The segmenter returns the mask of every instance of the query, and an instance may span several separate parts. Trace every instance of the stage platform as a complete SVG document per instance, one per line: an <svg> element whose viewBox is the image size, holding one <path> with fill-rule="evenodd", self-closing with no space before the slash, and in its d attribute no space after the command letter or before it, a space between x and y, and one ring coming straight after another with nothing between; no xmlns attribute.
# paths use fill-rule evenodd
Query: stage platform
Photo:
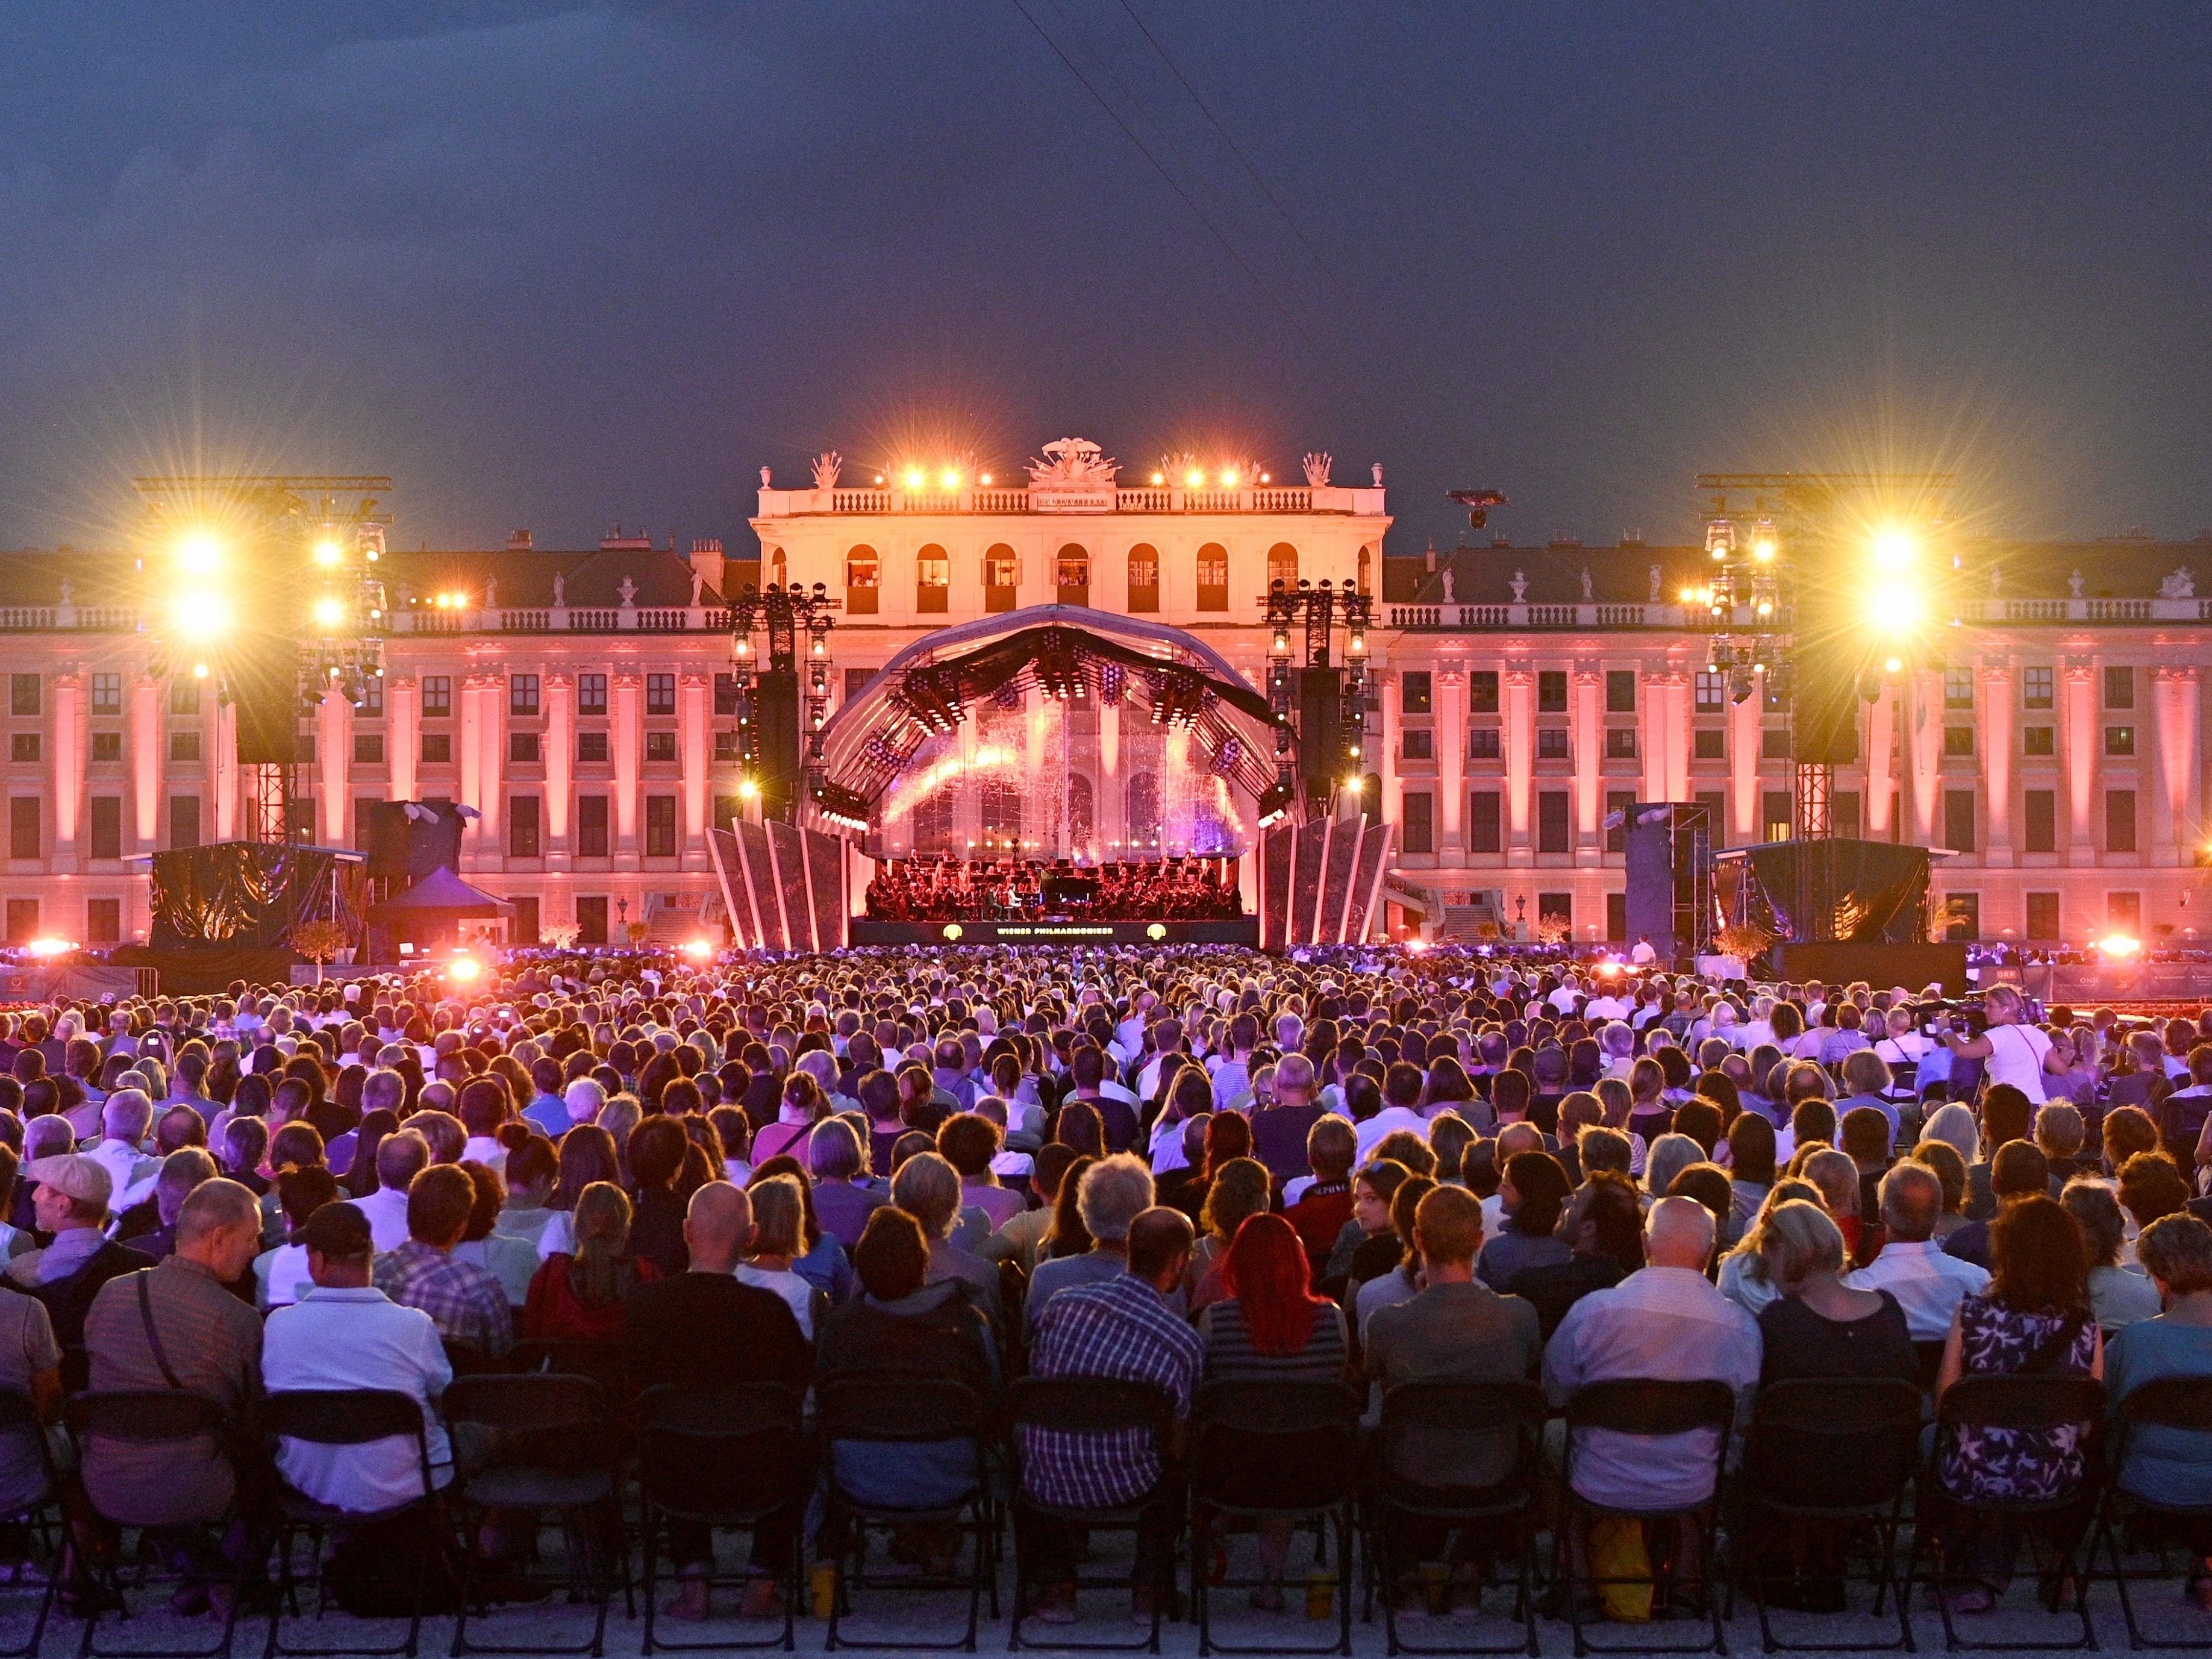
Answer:
<svg viewBox="0 0 2212 1659"><path fill-rule="evenodd" d="M945 945L1114 943L1217 944L1258 946L1259 919L1250 916L1234 919L1090 921L1066 919L1042 919L1035 921L888 921L854 918L850 924L850 943L854 945Z"/></svg>

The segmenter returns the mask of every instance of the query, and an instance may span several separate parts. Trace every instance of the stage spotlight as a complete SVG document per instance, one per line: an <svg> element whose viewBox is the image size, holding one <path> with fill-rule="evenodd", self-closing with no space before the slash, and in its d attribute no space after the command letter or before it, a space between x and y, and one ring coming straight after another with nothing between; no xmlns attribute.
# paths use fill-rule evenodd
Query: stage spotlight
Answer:
<svg viewBox="0 0 2212 1659"><path fill-rule="evenodd" d="M316 562L325 567L333 566L339 562L343 554L342 546L333 539L325 538L318 542L313 548L313 556Z"/></svg>
<svg viewBox="0 0 2212 1659"><path fill-rule="evenodd" d="M173 611L173 620L179 631L190 639L214 639L228 630L231 618L228 605L221 596L199 590L179 595Z"/></svg>
<svg viewBox="0 0 2212 1659"><path fill-rule="evenodd" d="M910 469L906 475L906 485L909 491L920 491L924 486L926 480L924 473L920 469Z"/></svg>
<svg viewBox="0 0 2212 1659"><path fill-rule="evenodd" d="M1921 624L1925 609L1921 593L1908 585L1896 585L1874 590L1868 602L1867 617L1869 623L1881 631L1894 633L1908 631Z"/></svg>
<svg viewBox="0 0 2212 1659"><path fill-rule="evenodd" d="M943 475L943 486L945 490L950 491L957 490L960 487L961 475L957 471L947 470Z"/></svg>
<svg viewBox="0 0 2212 1659"><path fill-rule="evenodd" d="M2097 941L2096 948L2107 957L2116 960L2129 958L2139 953L2142 948L2141 941L2125 934L2115 933Z"/></svg>
<svg viewBox="0 0 2212 1659"><path fill-rule="evenodd" d="M757 798L760 793L760 787L757 781L750 775L740 777L738 787L738 793L741 799L750 801Z"/></svg>
<svg viewBox="0 0 2212 1659"><path fill-rule="evenodd" d="M210 573L222 563L223 554L223 544L213 532L203 530L186 532L176 544L176 554L179 562L185 570L197 574Z"/></svg>
<svg viewBox="0 0 2212 1659"><path fill-rule="evenodd" d="M1224 488L1235 488L1238 482L1239 475L1236 468L1225 469L1220 477Z"/></svg>
<svg viewBox="0 0 2212 1659"><path fill-rule="evenodd" d="M702 962L709 958L714 953L714 945L708 940L702 938L691 940L684 946L684 953L694 960Z"/></svg>
<svg viewBox="0 0 2212 1659"><path fill-rule="evenodd" d="M1193 469L1188 473L1186 480L1188 487L1194 489L1201 487L1205 481L1205 474L1198 469Z"/></svg>
<svg viewBox="0 0 2212 1659"><path fill-rule="evenodd" d="M1258 827L1263 830L1283 818L1292 793L1288 783L1279 781L1261 794L1257 803Z"/></svg>
<svg viewBox="0 0 2212 1659"><path fill-rule="evenodd" d="M1887 568L1900 568L1912 562L1918 550L1917 538L1909 529L1893 526L1878 531L1873 538L1872 549L1877 562Z"/></svg>
<svg viewBox="0 0 2212 1659"><path fill-rule="evenodd" d="M1891 656L1885 659L1884 671L1887 674L1895 674L1902 672L1903 665L1901 658Z"/></svg>
<svg viewBox="0 0 2212 1659"><path fill-rule="evenodd" d="M482 973L482 965L471 957L461 956L454 958L447 964L447 976L456 983L467 984L475 981Z"/></svg>
<svg viewBox="0 0 2212 1659"><path fill-rule="evenodd" d="M326 596L315 600L312 613L314 623L326 629L334 629L341 625L344 618L344 607L343 602L335 597Z"/></svg>
<svg viewBox="0 0 2212 1659"><path fill-rule="evenodd" d="M77 948L73 942L50 937L32 940L24 948L27 953L34 957L44 959L58 956Z"/></svg>

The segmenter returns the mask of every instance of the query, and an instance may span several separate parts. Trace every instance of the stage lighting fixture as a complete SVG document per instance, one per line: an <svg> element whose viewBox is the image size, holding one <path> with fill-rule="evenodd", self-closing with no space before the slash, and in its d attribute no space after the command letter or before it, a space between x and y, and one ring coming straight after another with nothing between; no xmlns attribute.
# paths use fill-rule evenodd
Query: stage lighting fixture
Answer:
<svg viewBox="0 0 2212 1659"><path fill-rule="evenodd" d="M1261 794L1257 802L1258 827L1263 830L1283 818L1291 795L1291 790L1287 782L1279 781Z"/></svg>
<svg viewBox="0 0 2212 1659"><path fill-rule="evenodd" d="M1902 672L1903 665L1900 658L1892 655L1884 661L1884 672L1888 674L1895 674Z"/></svg>
<svg viewBox="0 0 2212 1659"><path fill-rule="evenodd" d="M454 958L447 964L447 974L448 978L458 983L465 984L474 982L482 974L482 965L471 957L460 956Z"/></svg>
<svg viewBox="0 0 2212 1659"><path fill-rule="evenodd" d="M175 546L179 563L186 570L197 574L210 573L221 564L223 554L222 542L213 532L203 530L188 532L180 538Z"/></svg>
<svg viewBox="0 0 2212 1659"><path fill-rule="evenodd" d="M338 564L343 550L337 541L325 538L316 544L313 550L313 556L316 562L326 567Z"/></svg>
<svg viewBox="0 0 2212 1659"><path fill-rule="evenodd" d="M1878 629L1892 633L1907 631L1916 628L1923 619L1924 607L1921 595L1911 586L1900 585L1877 589L1870 596L1868 605L1868 620Z"/></svg>
<svg viewBox="0 0 2212 1659"><path fill-rule="evenodd" d="M1917 551L1917 541L1911 530L1893 526L1878 531L1873 539L1873 550L1877 562L1887 568L1899 568L1911 562Z"/></svg>
<svg viewBox="0 0 2212 1659"><path fill-rule="evenodd" d="M1723 559L1735 551L1736 544L1736 528L1733 520L1723 518L1709 522L1706 535L1706 546L1711 556L1716 559Z"/></svg>
<svg viewBox="0 0 2212 1659"><path fill-rule="evenodd" d="M926 481L924 473L920 469L910 469L906 475L906 485L909 491L920 491L924 486Z"/></svg>
<svg viewBox="0 0 2212 1659"><path fill-rule="evenodd" d="M173 615L177 629L187 638L212 639L226 632L231 620L228 605L218 595L202 591L182 593L177 598Z"/></svg>
<svg viewBox="0 0 2212 1659"><path fill-rule="evenodd" d="M78 947L74 943L57 938L41 938L29 942L24 948L27 954L39 958L48 958L64 954Z"/></svg>
<svg viewBox="0 0 2212 1659"><path fill-rule="evenodd" d="M2140 940L2124 934L2116 933L2098 940L2096 948L2107 957L2118 960L2130 957L2139 953L2142 948Z"/></svg>
<svg viewBox="0 0 2212 1659"><path fill-rule="evenodd" d="M1194 489L1201 487L1205 481L1205 474L1198 469L1193 469L1188 473L1186 481L1188 487Z"/></svg>
<svg viewBox="0 0 2212 1659"><path fill-rule="evenodd" d="M714 953L714 945L708 940L702 938L689 941L684 947L684 953L694 960L702 962L709 958Z"/></svg>
<svg viewBox="0 0 2212 1659"><path fill-rule="evenodd" d="M749 801L757 799L761 792L758 781L749 775L740 778L738 786L738 793L740 799Z"/></svg>
<svg viewBox="0 0 2212 1659"><path fill-rule="evenodd" d="M1164 484L1164 474L1157 471L1151 475L1151 483L1155 487Z"/></svg>
<svg viewBox="0 0 2212 1659"><path fill-rule="evenodd" d="M993 483L993 476L988 472L980 475L978 481L979 484L987 488L991 486Z"/></svg>
<svg viewBox="0 0 2212 1659"><path fill-rule="evenodd" d="M1221 476L1222 485L1225 488L1233 488L1237 485L1239 474L1235 468L1225 469Z"/></svg>
<svg viewBox="0 0 2212 1659"><path fill-rule="evenodd" d="M341 624L344 618L344 605L336 597L325 596L316 600L313 607L312 616L317 625L327 629L334 629Z"/></svg>

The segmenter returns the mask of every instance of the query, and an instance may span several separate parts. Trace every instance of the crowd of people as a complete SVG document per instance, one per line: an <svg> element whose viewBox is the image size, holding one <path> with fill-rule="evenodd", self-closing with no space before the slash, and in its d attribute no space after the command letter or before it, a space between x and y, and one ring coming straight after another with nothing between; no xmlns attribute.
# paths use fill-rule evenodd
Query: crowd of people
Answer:
<svg viewBox="0 0 2212 1659"><path fill-rule="evenodd" d="M871 920L938 921L1057 916L1102 921L1203 920L1234 919L1243 913L1232 860L1192 857L1093 864L1069 860L934 859L919 857L881 861L866 890L867 915Z"/></svg>
<svg viewBox="0 0 2212 1659"><path fill-rule="evenodd" d="M831 1382L957 1378L993 1408L1015 1375L1150 1382L1187 1419L1204 1382L1338 1381L1377 1408L1409 1382L1536 1380L1556 1409L1603 1382L1721 1382L1744 1408L1778 1382L1893 1378L1924 1390L1930 1412L1962 1378L2021 1373L2100 1378L2113 1408L2148 1381L2212 1377L2212 1014L2155 1024L2033 1011L1998 987L1978 1036L1921 1017L1905 990L1539 970L1448 951L1285 960L1224 947L848 952L696 968L536 960L461 988L433 978L42 1009L0 1019L0 1382L50 1424L73 1395L168 1387L201 1395L243 1431L264 1397L292 1389L393 1389L420 1402L435 1485L467 1478L472 1449L440 1415L453 1378L512 1365L532 1344L601 1344L625 1387L769 1381L803 1400ZM21 1429L0 1435L0 1511L58 1496L69 1519L68 1606L89 1612L116 1522L155 1529L186 1568L179 1607L222 1603L264 1571L272 1486L356 1512L400 1501L415 1476L411 1443L315 1445L227 1433L179 1455L85 1433L58 1458ZM1948 1431L1933 1444L1919 1513L1942 1539L1953 1613L1991 1608L2015 1572L2021 1537L1979 1513L2003 1502L2092 1498L2095 1457L2081 1426ZM1047 1623L1073 1620L1079 1529L1049 1512L1152 1503L1176 1477L1150 1439L1060 1431L1017 1438L1026 1604ZM1714 1500L1720 1441L1709 1431L1636 1437L1590 1431L1561 1475L1574 1497L1606 1511L1693 1511ZM969 1448L830 1443L824 1476L861 1502L922 1509L957 1502L977 1474ZM2212 1436L2165 1431L2130 1440L2118 1480L2162 1504L2212 1504ZM796 1498L755 1530L740 1616L776 1614L795 1545L835 1554ZM1471 1425L1400 1448L1407 1479L1474 1490L1501 1478L1498 1437ZM1415 1530L1389 1596L1468 1589L1489 1565L1481 1539ZM1170 1606L1180 1504L1156 1502L1139 1543L1138 1610ZM677 1617L708 1615L714 1539L696 1525L669 1534ZM1292 1528L1262 1518L1255 1609L1282 1607ZM2212 1527L2181 1522L2197 1605L2212 1612ZM491 1569L527 1553L526 1528L486 1526L466 1540ZM1695 1532L1656 1528L1649 1548L1697 1586ZM957 1539L916 1526L893 1549L940 1566ZM2063 1546L2087 1522L2080 1504L2052 1522Z"/></svg>

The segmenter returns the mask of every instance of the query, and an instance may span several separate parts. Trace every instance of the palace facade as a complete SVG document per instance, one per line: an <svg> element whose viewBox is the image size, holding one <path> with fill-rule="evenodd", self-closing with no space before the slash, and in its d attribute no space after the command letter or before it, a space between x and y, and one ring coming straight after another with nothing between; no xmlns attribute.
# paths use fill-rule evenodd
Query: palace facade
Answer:
<svg viewBox="0 0 2212 1659"><path fill-rule="evenodd" d="M1382 812L1398 829L1388 920L1455 931L1565 915L1579 940L1620 937L1623 859L1606 816L1630 800L1701 800L1728 845L1786 835L1792 802L1787 708L1705 672L1709 617L1679 600L1707 562L1700 546L1497 544L1409 556L1393 547L1382 484L1284 483L1249 474L1081 476L1003 485L940 475L761 489L747 544L695 541L687 552L616 534L592 550L542 551L520 532L502 550L386 554L380 567L393 607L385 678L361 708L332 694L300 720L294 833L325 845L359 846L369 801L441 797L472 806L459 873L516 902L515 936L573 923L586 941L620 939L626 921L689 939L714 911L707 825L742 811L726 594L767 581L820 582L843 606L831 640L836 702L932 629L1037 605L1081 604L1188 629L1262 688L1270 641L1262 606L1272 580L1351 582L1375 597L1367 788L1346 804ZM1943 925L1971 937L2057 944L2123 930L2154 946L2199 937L2205 842L2203 665L2212 651L2212 599L2195 597L2196 567L2212 585L2212 544L2127 538L2081 544L1966 543L1953 550L1963 592L1936 660L1915 660L1860 708L1862 762L1837 772L1836 830L1945 848L1935 881ZM99 945L145 934L148 854L239 835L246 810L231 714L188 674L161 676L131 554L0 553L0 630L8 635L8 842L0 890L10 941L52 935ZM1109 779L1096 780L1105 827L1131 827Z"/></svg>

